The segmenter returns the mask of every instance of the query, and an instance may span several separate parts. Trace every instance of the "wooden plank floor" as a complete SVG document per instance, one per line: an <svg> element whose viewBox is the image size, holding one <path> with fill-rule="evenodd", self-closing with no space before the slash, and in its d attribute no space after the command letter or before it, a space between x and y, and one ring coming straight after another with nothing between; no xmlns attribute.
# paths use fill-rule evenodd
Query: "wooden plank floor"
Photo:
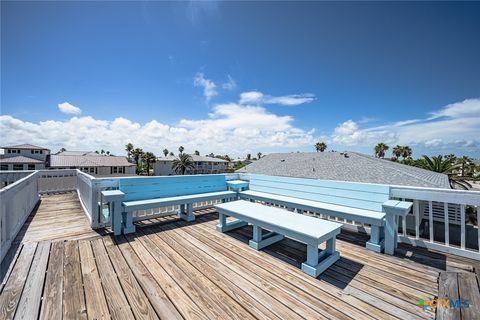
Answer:
<svg viewBox="0 0 480 320"><path fill-rule="evenodd" d="M474 262L404 245L400 246L395 256L374 253L364 249L366 237L356 233L342 232L336 244L342 258L316 279L309 277L300 271L299 266L306 258L306 246L288 238L258 252L247 246L253 230L249 226L224 234L215 231L217 215L210 210L197 211L197 222L187 223L172 217L165 217L138 224L136 233L128 236L114 237L108 234L102 236L71 238L67 232L63 241L61 237L43 238L43 232L34 233L25 241L21 241L4 286L0 287L0 319L253 319L435 319L435 310L424 310L416 305L419 299L430 300L439 297L438 282L439 275L455 274L457 291L462 295L472 297L478 288ZM441 314L452 319L478 319L477 309L473 309ZM69 194L56 199L67 199Z"/></svg>

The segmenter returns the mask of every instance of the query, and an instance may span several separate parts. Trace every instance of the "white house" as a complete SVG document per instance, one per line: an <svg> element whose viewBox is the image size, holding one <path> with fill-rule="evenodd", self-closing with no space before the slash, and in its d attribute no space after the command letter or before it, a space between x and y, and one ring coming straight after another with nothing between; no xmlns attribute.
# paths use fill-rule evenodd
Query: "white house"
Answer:
<svg viewBox="0 0 480 320"><path fill-rule="evenodd" d="M210 157L194 155L190 155L192 159L194 167L186 170L185 174L208 174L225 173L228 167L228 161L222 159ZM172 168L173 161L178 157L174 156L167 156L158 158L154 166L154 174L158 176L162 176L175 175L177 174Z"/></svg>
<svg viewBox="0 0 480 320"><path fill-rule="evenodd" d="M44 169L47 159L50 154L50 150L46 148L36 146L29 144L22 144L20 145L7 146L1 147L4 153L2 159L0 159L0 170L35 170Z"/></svg>
<svg viewBox="0 0 480 320"><path fill-rule="evenodd" d="M112 176L135 175L135 164L128 161L126 157L120 156L92 155L64 155L59 154L55 155L50 155L48 169L77 169L95 176Z"/></svg>

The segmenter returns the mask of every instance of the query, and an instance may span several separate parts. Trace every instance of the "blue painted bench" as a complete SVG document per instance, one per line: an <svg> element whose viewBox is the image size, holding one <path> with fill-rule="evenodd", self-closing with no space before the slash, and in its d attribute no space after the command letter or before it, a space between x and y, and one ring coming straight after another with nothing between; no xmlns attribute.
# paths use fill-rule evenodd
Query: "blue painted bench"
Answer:
<svg viewBox="0 0 480 320"><path fill-rule="evenodd" d="M249 181L249 190L239 192L239 198L254 201L256 200L285 206L292 211L298 210L315 212L371 225L371 236L366 245L367 249L377 252L382 252L385 248L385 253L393 254L396 243L397 232L396 223L396 216L405 216L413 204L409 202L390 200L390 187L386 185L311 179L256 175L250 175L240 176Z"/></svg>
<svg viewBox="0 0 480 320"><path fill-rule="evenodd" d="M307 244L307 260L301 264L302 271L311 276L316 277L339 259L339 254L335 247L336 236L340 233L341 224L308 216L294 215L284 210L242 200L214 205L219 214L219 223L216 227L218 231L223 232L229 231L249 224L253 224L253 239L249 241L249 245L254 249L259 250L265 247L281 240L286 236ZM326 249L319 253L318 245L326 241ZM238 220L227 223L226 216L234 217ZM269 233L263 235L263 229L270 231Z"/></svg>
<svg viewBox="0 0 480 320"><path fill-rule="evenodd" d="M115 194L115 198L109 202L114 202L121 203L121 207L118 207L117 212L121 211L122 219L112 216L112 228L115 234L135 232L135 227L133 224L133 211L142 210L168 206L179 205L180 209L178 213L179 217L187 221L192 221L196 219L193 213L193 204L198 202L214 200L220 200L225 201L236 197L238 193L227 190L226 176L222 175L196 175L194 176L178 176L156 177L134 178L123 178L119 179L119 188ZM119 196L119 192L124 194ZM109 201L105 196L105 200Z"/></svg>

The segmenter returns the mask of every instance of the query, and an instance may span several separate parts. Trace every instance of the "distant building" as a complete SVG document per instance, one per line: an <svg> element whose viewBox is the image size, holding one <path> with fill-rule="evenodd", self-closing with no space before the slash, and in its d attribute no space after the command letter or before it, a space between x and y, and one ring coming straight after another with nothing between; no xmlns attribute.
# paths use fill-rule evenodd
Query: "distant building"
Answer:
<svg viewBox="0 0 480 320"><path fill-rule="evenodd" d="M59 154L55 155L50 155L49 160L49 169L77 169L95 176L104 176L135 175L135 164L128 161L126 157L120 156L90 155L66 155Z"/></svg>
<svg viewBox="0 0 480 320"><path fill-rule="evenodd" d="M0 170L35 170L44 169L46 164L46 159L50 154L50 150L46 148L36 146L29 144L23 144L19 145L5 146L0 148L4 151L3 157L0 161Z"/></svg>
<svg viewBox="0 0 480 320"><path fill-rule="evenodd" d="M269 175L333 180L408 186L444 188L451 189L449 179L447 175L415 167L402 164L388 160L376 158L356 152L347 152L343 153L335 152L315 152L311 153L275 153L267 155L245 167L241 168L237 172L255 173Z"/></svg>
<svg viewBox="0 0 480 320"><path fill-rule="evenodd" d="M222 159L210 157L194 155L191 155L194 166L194 169L188 169L184 174L211 174L226 173L228 166L228 161ZM154 174L158 176L162 176L175 175L177 174L172 168L173 161L178 157L175 156L169 156L165 157L158 158L154 166Z"/></svg>

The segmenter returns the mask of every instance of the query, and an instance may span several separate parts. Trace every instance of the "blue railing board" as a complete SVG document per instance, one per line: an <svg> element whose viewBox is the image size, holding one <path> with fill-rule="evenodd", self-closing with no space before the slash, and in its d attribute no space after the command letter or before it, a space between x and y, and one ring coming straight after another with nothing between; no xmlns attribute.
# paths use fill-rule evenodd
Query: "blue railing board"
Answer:
<svg viewBox="0 0 480 320"><path fill-rule="evenodd" d="M136 179L120 179L119 189L125 193L125 201L130 201L169 197L214 192L227 190L227 186L225 176L221 175L214 175L210 176L193 176L171 177L144 178Z"/></svg>
<svg viewBox="0 0 480 320"><path fill-rule="evenodd" d="M345 189L364 192L369 193L378 193L382 194L389 193L389 186L387 185L364 183L362 183L343 181L326 180L303 178L287 177L275 176L271 176L255 174L241 174L239 178L246 180L250 180L255 179L260 180L282 182L294 184L325 187L329 188L346 190Z"/></svg>

